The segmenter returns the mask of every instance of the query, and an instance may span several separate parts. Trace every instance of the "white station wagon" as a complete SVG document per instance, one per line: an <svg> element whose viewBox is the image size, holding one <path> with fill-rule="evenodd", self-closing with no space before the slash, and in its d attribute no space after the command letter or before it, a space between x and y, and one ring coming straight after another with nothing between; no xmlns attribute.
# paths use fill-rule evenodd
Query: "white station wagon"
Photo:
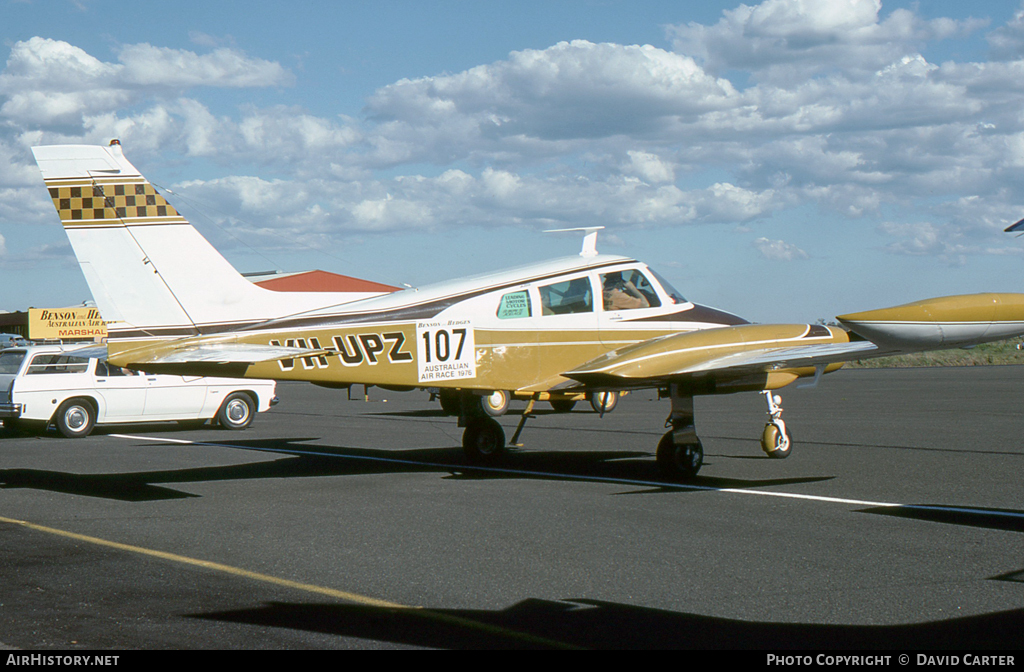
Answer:
<svg viewBox="0 0 1024 672"><path fill-rule="evenodd" d="M197 421L215 418L220 426L229 429L243 429L251 424L255 413L265 411L277 402L274 381L265 380L146 374L110 366L104 361L74 353L82 347L51 345L34 345L0 350L0 415L5 427L45 428L54 425L61 434L70 438L87 436L96 425L158 421Z"/></svg>

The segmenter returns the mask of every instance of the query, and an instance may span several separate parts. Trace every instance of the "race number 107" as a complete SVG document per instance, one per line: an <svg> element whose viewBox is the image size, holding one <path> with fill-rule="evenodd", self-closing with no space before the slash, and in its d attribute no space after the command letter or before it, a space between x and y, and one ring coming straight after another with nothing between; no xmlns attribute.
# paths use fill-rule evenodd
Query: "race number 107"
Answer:
<svg viewBox="0 0 1024 672"><path fill-rule="evenodd" d="M467 330L465 328L447 329L442 328L435 331L426 330L421 333L423 358L424 363L456 361L461 360L466 343Z"/></svg>
<svg viewBox="0 0 1024 672"><path fill-rule="evenodd" d="M476 356L473 326L467 321L456 322L450 321L446 323L418 322L416 335L418 356L417 360L418 382L437 384L452 380L472 378L476 377Z"/></svg>

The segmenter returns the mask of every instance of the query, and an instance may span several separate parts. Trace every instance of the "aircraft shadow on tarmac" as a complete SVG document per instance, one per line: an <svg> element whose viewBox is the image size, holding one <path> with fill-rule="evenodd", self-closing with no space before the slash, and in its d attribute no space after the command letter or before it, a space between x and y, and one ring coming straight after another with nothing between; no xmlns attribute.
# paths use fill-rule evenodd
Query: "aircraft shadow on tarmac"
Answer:
<svg viewBox="0 0 1024 672"><path fill-rule="evenodd" d="M860 512L902 518L929 521L971 527L1017 532L1024 532L1024 511L1016 510L975 507L969 508L918 504L861 509Z"/></svg>
<svg viewBox="0 0 1024 672"><path fill-rule="evenodd" d="M407 645L451 649L561 648L632 649L667 649L671 648L784 650L791 649L889 649L906 650L938 648L984 650L1020 648L1019 634L1024 623L1024 609L927 623L869 626L749 622L593 600L556 601L528 599L500 611L392 608L355 605L272 603L252 609L190 615L191 618L291 629Z"/></svg>
<svg viewBox="0 0 1024 672"><path fill-rule="evenodd" d="M534 451L509 456L504 460L484 465L467 463L462 449L449 447L401 450L379 450L310 444L311 438L235 440L230 444L210 442L211 447L264 451L274 455L273 459L245 464L143 472L88 474L32 469L0 469L0 489L25 488L124 501L150 501L200 496L175 490L165 485L238 480L350 476L399 473L439 473L450 479L529 479L579 481L588 479L608 483L619 483L632 489L621 494L648 494L694 492L724 488L749 488L826 481L832 476L778 479L731 479L700 477L683 484L663 480L648 453L631 451ZM152 449L154 444L146 443L139 448Z"/></svg>

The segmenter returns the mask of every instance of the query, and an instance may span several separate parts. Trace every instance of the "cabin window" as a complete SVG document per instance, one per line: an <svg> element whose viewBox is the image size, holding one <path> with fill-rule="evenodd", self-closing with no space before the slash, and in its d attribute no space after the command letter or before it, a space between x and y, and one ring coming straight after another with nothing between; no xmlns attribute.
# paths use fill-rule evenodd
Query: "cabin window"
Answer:
<svg viewBox="0 0 1024 672"><path fill-rule="evenodd" d="M531 317L531 303L528 291L519 291L506 294L501 299L497 312L498 319L511 319L527 317Z"/></svg>
<svg viewBox="0 0 1024 672"><path fill-rule="evenodd" d="M591 312L593 311L593 296L589 278L583 277L541 287L539 289L543 315L552 315Z"/></svg>
<svg viewBox="0 0 1024 672"><path fill-rule="evenodd" d="M635 269L630 269L601 275L604 311L612 311L659 307L661 303L652 285L643 273Z"/></svg>
<svg viewBox="0 0 1024 672"><path fill-rule="evenodd" d="M87 358L76 357L65 355L50 354L52 355L38 355L33 358L25 375L41 374L64 373L82 373L87 371L89 362Z"/></svg>

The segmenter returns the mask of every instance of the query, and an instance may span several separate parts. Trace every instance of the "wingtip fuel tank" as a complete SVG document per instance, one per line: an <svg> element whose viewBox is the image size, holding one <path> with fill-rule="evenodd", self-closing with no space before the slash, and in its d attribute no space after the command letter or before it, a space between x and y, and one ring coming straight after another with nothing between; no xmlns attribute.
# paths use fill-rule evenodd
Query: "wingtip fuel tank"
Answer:
<svg viewBox="0 0 1024 672"><path fill-rule="evenodd" d="M904 348L960 347L1008 338L1024 333L1024 293L985 293L934 298L887 308L842 315L837 318L844 326L860 336L880 344L897 345Z"/></svg>

